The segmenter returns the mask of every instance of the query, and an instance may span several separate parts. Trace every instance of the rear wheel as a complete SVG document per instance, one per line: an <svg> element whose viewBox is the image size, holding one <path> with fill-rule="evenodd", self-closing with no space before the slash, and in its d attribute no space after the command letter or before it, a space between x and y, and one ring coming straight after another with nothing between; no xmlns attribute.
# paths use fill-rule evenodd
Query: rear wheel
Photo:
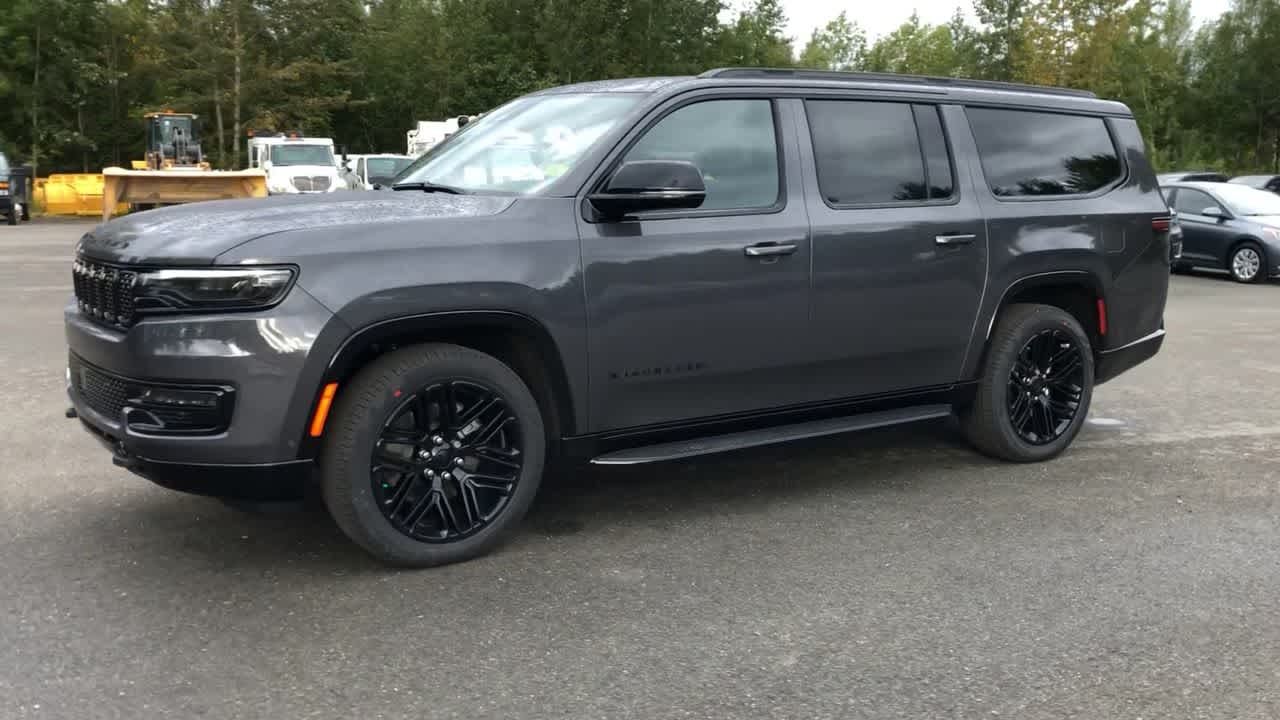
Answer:
<svg viewBox="0 0 1280 720"><path fill-rule="evenodd" d="M20 209L15 205L13 205L7 214L7 224L11 226L18 224Z"/></svg>
<svg viewBox="0 0 1280 720"><path fill-rule="evenodd" d="M961 416L966 435L977 449L993 457L1016 462L1035 462L1055 457L1068 447L1078 433L1088 412L1093 386L1093 356L1089 338L1074 317L1056 306L1019 304L1008 307L1002 314L994 330L974 403Z"/></svg>
<svg viewBox="0 0 1280 720"><path fill-rule="evenodd" d="M509 536L528 509L541 481L546 441L542 418L531 392L517 374L494 357L460 346L433 344L400 349L381 358L360 373L342 393L335 408L322 461L322 486L325 502L338 525L349 537L384 562L400 566L427 567L466 560L489 552Z"/></svg>
<svg viewBox="0 0 1280 720"><path fill-rule="evenodd" d="M1257 282L1265 276L1265 256L1260 246L1250 240L1241 244L1234 249L1228 261L1228 270L1237 282L1246 283Z"/></svg>

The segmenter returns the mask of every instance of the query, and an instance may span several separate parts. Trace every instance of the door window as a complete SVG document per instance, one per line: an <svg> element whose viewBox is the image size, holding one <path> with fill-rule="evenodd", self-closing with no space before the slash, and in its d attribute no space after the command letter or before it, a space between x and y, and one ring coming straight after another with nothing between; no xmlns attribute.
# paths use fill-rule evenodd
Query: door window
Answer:
<svg viewBox="0 0 1280 720"><path fill-rule="evenodd" d="M900 203L906 201L923 201L931 198L926 169L932 169L939 174L938 198L948 196L951 190L950 170L939 126L931 126L930 135L935 157L926 163L911 104L900 103L834 100L806 101L806 109L813 143L819 187L825 200L832 205ZM938 147L942 154L938 161Z"/></svg>
<svg viewBox="0 0 1280 720"><path fill-rule="evenodd" d="M699 210L758 209L772 207L778 203L780 194L779 161L772 105L770 100L736 99L698 102L676 110L658 122L625 154L624 161L649 160L679 160L691 162L701 170L706 188L706 199Z"/></svg>
<svg viewBox="0 0 1280 720"><path fill-rule="evenodd" d="M1218 208L1219 204L1205 192L1184 188L1179 188L1175 197L1175 209L1181 214L1205 215L1204 211L1209 208Z"/></svg>

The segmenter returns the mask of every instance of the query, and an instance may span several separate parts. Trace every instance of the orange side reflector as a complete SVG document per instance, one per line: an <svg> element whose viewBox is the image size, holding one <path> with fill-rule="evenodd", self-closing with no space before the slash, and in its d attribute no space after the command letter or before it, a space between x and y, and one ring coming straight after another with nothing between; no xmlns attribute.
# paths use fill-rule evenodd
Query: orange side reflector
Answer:
<svg viewBox="0 0 1280 720"><path fill-rule="evenodd" d="M1107 320L1107 314L1105 300L1099 297L1097 300L1098 326L1098 331L1100 336L1106 336L1108 327Z"/></svg>
<svg viewBox="0 0 1280 720"><path fill-rule="evenodd" d="M325 384L321 396L317 404L310 426L309 433L311 437L319 437L322 435L327 417L335 394L338 386L337 382Z"/></svg>

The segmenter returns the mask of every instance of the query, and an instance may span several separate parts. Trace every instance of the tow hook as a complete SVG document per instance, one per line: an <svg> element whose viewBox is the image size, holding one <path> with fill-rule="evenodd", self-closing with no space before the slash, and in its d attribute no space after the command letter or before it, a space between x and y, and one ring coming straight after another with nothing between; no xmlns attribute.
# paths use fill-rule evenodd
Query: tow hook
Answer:
<svg viewBox="0 0 1280 720"><path fill-rule="evenodd" d="M78 417L78 413L74 407L68 407L65 411L65 417L68 419L74 419Z"/></svg>

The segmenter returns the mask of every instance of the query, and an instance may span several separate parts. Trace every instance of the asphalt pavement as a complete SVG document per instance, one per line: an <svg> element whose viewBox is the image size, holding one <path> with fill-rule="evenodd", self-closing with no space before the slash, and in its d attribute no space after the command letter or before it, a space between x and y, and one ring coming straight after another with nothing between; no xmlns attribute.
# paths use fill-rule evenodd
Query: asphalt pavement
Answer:
<svg viewBox="0 0 1280 720"><path fill-rule="evenodd" d="M549 480L517 539L493 557L430 571L388 571L346 541L320 508L256 515L161 489L112 466L106 452L63 413L65 351L60 312L69 294L71 253L86 223L48 221L0 231L0 571L0 718L997 718L1280 718L1280 285L1242 286L1213 274L1173 277L1164 350L1157 358L1097 390L1090 424L1070 451L1055 462L1021 467L988 461L967 449L947 422L633 469L585 470Z"/></svg>

